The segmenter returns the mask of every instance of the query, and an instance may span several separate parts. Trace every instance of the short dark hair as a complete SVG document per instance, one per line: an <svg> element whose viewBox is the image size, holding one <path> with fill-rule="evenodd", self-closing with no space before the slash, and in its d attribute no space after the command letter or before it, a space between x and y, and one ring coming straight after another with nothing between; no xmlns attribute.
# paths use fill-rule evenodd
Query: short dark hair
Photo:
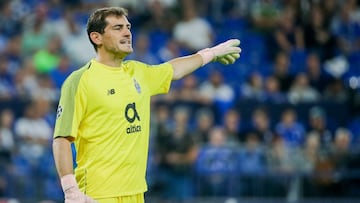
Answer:
<svg viewBox="0 0 360 203"><path fill-rule="evenodd" d="M125 8L119 7L106 7L95 10L92 14L91 14L87 22L87 32L89 39L91 43L97 52L97 45L91 40L90 35L91 32L97 32L103 35L104 31L104 30L107 25L107 23L105 19L109 16L127 16L128 14L127 10Z"/></svg>

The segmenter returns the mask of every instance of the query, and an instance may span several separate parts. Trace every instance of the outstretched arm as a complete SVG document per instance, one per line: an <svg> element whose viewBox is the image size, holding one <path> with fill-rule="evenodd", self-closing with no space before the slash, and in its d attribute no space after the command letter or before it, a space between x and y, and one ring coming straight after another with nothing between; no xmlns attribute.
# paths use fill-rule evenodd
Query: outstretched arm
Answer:
<svg viewBox="0 0 360 203"><path fill-rule="evenodd" d="M232 39L213 47L201 50L195 54L183 57L176 58L169 61L173 68L174 69L173 80L177 80L180 79L186 75L191 73L200 67L212 61L216 61L226 65L234 63L240 56L241 50L239 46L240 45L240 41L236 39Z"/></svg>

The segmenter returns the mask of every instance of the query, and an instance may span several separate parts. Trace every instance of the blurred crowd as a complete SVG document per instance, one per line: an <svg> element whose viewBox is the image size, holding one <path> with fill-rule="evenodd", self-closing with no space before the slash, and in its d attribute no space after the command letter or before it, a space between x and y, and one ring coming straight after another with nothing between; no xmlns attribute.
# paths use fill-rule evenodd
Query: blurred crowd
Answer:
<svg viewBox="0 0 360 203"><path fill-rule="evenodd" d="M86 20L92 10L104 6L123 6L129 10L129 19L132 25L134 52L127 59L156 64L206 48L230 38L240 38L243 52L239 61L228 67L216 63L210 64L179 81L174 81L170 94L157 96L152 101L151 142L148 165L149 197L157 197L164 200L185 202L193 197L285 197L291 200L310 197L360 197L360 167L360 0L350 0L161 0L1 0L0 5L0 198L14 198L34 201L45 200L61 202L63 196L53 161L51 149L52 135L61 85L68 75L96 55L86 34Z"/></svg>

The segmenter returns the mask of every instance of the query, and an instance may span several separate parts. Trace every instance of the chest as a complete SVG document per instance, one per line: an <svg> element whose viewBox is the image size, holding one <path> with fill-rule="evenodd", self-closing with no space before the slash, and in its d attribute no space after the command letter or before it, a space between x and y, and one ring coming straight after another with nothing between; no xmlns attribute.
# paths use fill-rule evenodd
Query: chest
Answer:
<svg viewBox="0 0 360 203"><path fill-rule="evenodd" d="M149 96L149 92L144 82L142 82L141 78L133 75L125 74L120 72L120 73L107 74L97 78L92 78L89 80L88 91L87 98L88 96L88 106L89 110L103 109L102 111L112 112L117 111L117 112L123 110L128 104L135 103L139 103L146 100Z"/></svg>

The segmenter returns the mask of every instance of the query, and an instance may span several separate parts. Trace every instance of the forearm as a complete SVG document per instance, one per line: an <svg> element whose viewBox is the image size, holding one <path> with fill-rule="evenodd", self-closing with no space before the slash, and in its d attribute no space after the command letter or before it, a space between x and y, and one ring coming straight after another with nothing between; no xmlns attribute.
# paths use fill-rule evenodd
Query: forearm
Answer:
<svg viewBox="0 0 360 203"><path fill-rule="evenodd" d="M217 61L225 65L233 64L240 56L241 49L238 46L240 45L240 41L236 39L232 39L210 48L206 48L199 51L195 54L183 57L181 57L168 61L172 66L174 71L172 80L177 80L194 71L200 67L208 63L213 61Z"/></svg>
<svg viewBox="0 0 360 203"><path fill-rule="evenodd" d="M65 175L69 174L73 174L73 160L71 147L71 143L68 139L64 138L55 138L53 142L53 154L55 162L55 163L59 177L63 177Z"/></svg>
<svg viewBox="0 0 360 203"><path fill-rule="evenodd" d="M171 79L176 80L180 79L183 77L188 74L189 74L197 69L202 66L203 62L203 61L200 55L198 54L194 54L188 56L176 58L169 61L169 62L172 66L174 71L173 78Z"/></svg>
<svg viewBox="0 0 360 203"><path fill-rule="evenodd" d="M61 179L61 184L65 199L64 203L98 203L87 195L80 191L73 173L73 168L72 153L71 146L70 137L64 138L60 137L53 140L53 153L56 167L59 175Z"/></svg>
<svg viewBox="0 0 360 203"><path fill-rule="evenodd" d="M280 47L281 48L287 51L290 51L292 48L292 46L286 38L281 32L277 32L275 35L276 41Z"/></svg>

